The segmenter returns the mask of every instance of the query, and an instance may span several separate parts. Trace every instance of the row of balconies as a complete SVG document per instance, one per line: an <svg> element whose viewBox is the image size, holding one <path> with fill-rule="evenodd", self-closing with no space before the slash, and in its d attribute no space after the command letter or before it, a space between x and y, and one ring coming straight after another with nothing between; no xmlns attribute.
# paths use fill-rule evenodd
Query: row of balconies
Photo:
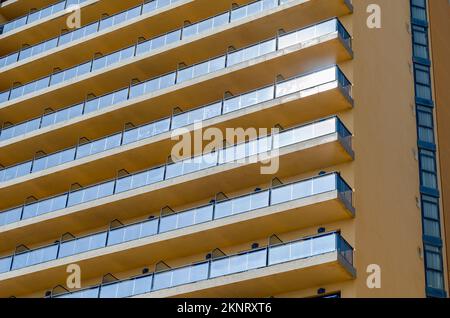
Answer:
<svg viewBox="0 0 450 318"><path fill-rule="evenodd" d="M179 0L170 4L167 0L145 1L142 14L131 18L131 14L126 12L135 5L142 5L142 1L136 0L131 0L116 2L94 0L95 5L83 7L80 13L83 23L81 28L70 31L64 29L60 32L40 39L41 32L37 33L37 37L29 39L29 34L34 32L20 33L12 37L0 38L0 43L4 44L5 53L0 54L9 61L3 60L5 67L0 68L0 72L14 79L16 85L20 82L26 82L43 76L58 69L65 69L97 56L118 50L144 40L160 36L175 30L194 21L201 21L210 16L229 9L231 5L232 0L217 0L212 3L205 0ZM0 79L0 90L11 87L11 81ZM68 28L62 20L58 25L48 26L48 31L54 31L61 26ZM96 11L95 18L91 20L86 18L89 8ZM118 13L113 6L126 6L127 10ZM93 32L95 22L101 24L101 30ZM250 0L236 0L236 4L244 5ZM81 31L92 33L78 38ZM157 22L164 19L164 25ZM130 12L136 12L141 10L134 9ZM15 39L14 43L9 43L11 39ZM44 57L45 64L41 62ZM57 38L58 45L54 42ZM40 29L47 25L43 24ZM93 3L90 0L86 3ZM127 20L122 20L125 16Z"/></svg>
<svg viewBox="0 0 450 318"><path fill-rule="evenodd" d="M66 32L57 37L45 39L43 42L32 45L25 45L18 50L12 51L0 58L0 72L9 76L0 82L0 90L11 85L11 78L18 82L26 82L33 78L39 78L57 69L64 69L93 57L93 52L97 52L95 58L103 52L113 52L129 46L133 40L140 42L146 39L156 38L160 42L166 33L174 36L179 32L182 39L197 38L197 34L209 35L210 31L218 28L228 33L237 28L241 36L243 31L249 33L244 38L251 42L257 40L253 32L237 21L247 21L251 16L273 24L273 17L280 15L280 9L286 17L286 21L277 21L278 28L291 29L300 25L308 25L334 15L339 16L350 12L352 8L344 4L344 0L329 0L321 5L322 0L312 1L319 6L323 6L323 13L318 14L311 4L302 0L277 0L259 0L250 4L246 1L240 0L235 2L243 5L213 17L207 19L208 15L215 15L229 6L231 1L219 0L212 4L203 0L158 0L144 3L137 7L133 7L123 12L108 16L70 32ZM245 46L247 42L242 38L237 37L236 42L231 44L237 46ZM269 29L267 26L262 28L260 35L264 36ZM159 19L164 19L165 25L155 23ZM230 31L225 30L224 25L230 25ZM45 57L45 65L38 60ZM184 15L184 22L179 20L180 15ZM209 48L210 54L218 54L213 52L213 48ZM14 43L25 41L19 38ZM194 23L188 21L199 21ZM148 28L149 23L152 27Z"/></svg>
<svg viewBox="0 0 450 318"><path fill-rule="evenodd" d="M47 108L61 108L61 104L57 102L56 98L69 102L79 102L79 98L68 92L74 88L83 93L88 94L95 86L93 82L94 78L97 83L102 80L102 93L111 89L117 89L117 85L128 85L130 80L129 72L151 77L159 70L166 72L174 63L174 59L170 58L165 54L161 56L162 52L169 51L174 54L186 49L189 45L212 44L210 36L224 36L229 32L236 32L243 28L249 28L252 21L263 21L260 16L252 14L247 18L241 18L225 27L221 24L216 28L202 31L202 37L189 35L181 41L181 30L174 31L160 37L154 38L135 45L129 46L111 54L88 61L62 71L57 72L26 84L14 87L0 94L0 113L14 120L22 116L30 117L40 107L30 107L30 105L45 103ZM151 62L162 63L159 67L153 66L147 69L146 65ZM109 84L105 76L106 74L108 79L113 78L118 80L113 84ZM278 14L284 10L281 6L276 12ZM207 54L208 50L204 50L199 56ZM220 54L216 49L210 54ZM211 55L206 55L205 58L211 58ZM11 108L15 109L13 113L9 109ZM309 37L315 37L312 33ZM308 35L304 35L306 41ZM262 33L258 40L261 40ZM276 33L272 30L272 34Z"/></svg>
<svg viewBox="0 0 450 318"><path fill-rule="evenodd" d="M44 53L72 42L80 40L92 35L134 19L138 17L171 5L182 0L153 0L111 16L105 17L99 20L69 32L64 33L59 36L31 46L25 47L18 51L0 58L0 68L6 67L15 63ZM187 37L200 33L250 15L258 13L269 8L275 7L278 0L267 0L263 1L258 1L253 4L241 7L215 17L184 27L177 32L180 34L180 40ZM164 35L158 37L156 41L163 42ZM175 34L174 30L168 34Z"/></svg>
<svg viewBox="0 0 450 318"><path fill-rule="evenodd" d="M67 234L62 237L57 243L47 246L21 252L17 251L14 255L0 258L0 273L4 273L66 257L151 236L229 217L243 213L256 213L260 209L271 207L285 203L299 201L306 198L319 197L323 194L332 194L322 204L333 205L332 201L341 203L342 207L331 212L336 214L335 219L350 217L354 214L352 190L339 174L334 173L308 179L272 187L266 190L258 189L253 193L229 199L214 200L209 204L178 212L173 212L157 217L153 216L143 221L126 225L121 224L106 231L77 238ZM26 249L25 245L21 245L22 249ZM317 219L324 216L317 215ZM304 210L301 214L307 214ZM255 216L249 215L250 219Z"/></svg>
<svg viewBox="0 0 450 318"><path fill-rule="evenodd" d="M236 275L252 271L251 282L239 278L238 283L233 284L234 294L247 297L256 295L253 290L248 294L249 284L286 285L280 281L292 280L289 285L298 284L296 288L305 286L305 272L301 272L301 265L297 264L296 268L289 268L290 263L296 262L301 263L306 259L310 262L318 261L314 272L316 276L327 267L328 272L322 281L339 281L355 277L355 272L353 266L353 248L336 232L323 235L304 238L299 240L270 245L264 248L257 248L234 255L221 257L173 269L169 269L139 276L128 279L103 284L74 292L52 294L48 296L55 298L118 298L138 296L149 297L158 297L157 292L172 293L179 297L189 293L191 297L200 295L207 289L208 294L212 293L230 296L230 283L222 283L217 278L227 277L231 281ZM206 288L197 284L195 287L187 285L200 282L210 280L217 286ZM258 293L263 293L267 296L276 289L270 287ZM275 278L273 272L269 277L266 267L278 272Z"/></svg>
<svg viewBox="0 0 450 318"><path fill-rule="evenodd" d="M258 153L255 147L247 147L256 142L250 142L237 147L230 147L218 152L215 160L210 160L215 154L197 157L201 160L190 159L117 179L113 181L82 189L28 205L1 215L27 217L21 221L2 227L2 248L11 248L20 241L33 244L56 237L62 229L77 233L87 225L95 227L100 219L105 224L115 217L124 219L143 214L142 209L155 209L162 204L157 198L168 198L170 193L180 193L180 189L188 187L205 188L205 175L209 180L210 188L226 189L217 182L218 178L225 184L234 183L234 190L259 182L257 167L251 168L253 160L232 169L236 159L242 159ZM110 231L105 246L114 248L115 244L128 241L134 239L141 239L148 235L153 236L202 222L208 222L210 215L212 221L255 210L260 213L267 207L278 206L281 214L286 212L286 219L278 215L271 223L270 218L257 220L255 225L258 231L276 231L273 221L292 227L327 223L331 220L349 218L352 214L352 191L338 175L333 174L264 191L259 191L254 195L216 203L208 207L203 207L132 225L116 231ZM345 161L352 160L345 150L350 148L350 134L337 119L331 119L282 132L278 140L280 148L280 176L289 176L301 170L310 170L308 165L304 163L300 169L294 169L299 160L305 160L310 163L318 157L319 153L327 157L317 163L317 168ZM26 279L20 269L30 268L31 280L43 270L35 269L40 262L52 259L52 253L56 251L56 258L73 262L68 256L100 247L104 233L65 242L70 235L66 234L58 244L5 258L0 262L4 268L14 269L10 278L6 275L3 285L11 292L8 281L14 281L19 276ZM294 149L284 152L282 148L288 148L296 143L308 142L308 138L320 139L323 134L330 137L335 134L339 134L338 140L346 145L339 155L339 149L326 150L322 144L313 155ZM314 207L308 206L303 219L291 214L296 209L281 204L318 196L324 193L330 195L324 204L314 201ZM227 160L232 171L218 174L212 170L219 165L226 165ZM270 149L268 145L274 144L262 138L257 142L264 152ZM195 192L191 197L179 198L186 201L195 200L208 194ZM167 186L165 195L157 190L163 181L174 181ZM193 228L191 239L196 240L195 236L203 235ZM180 179L186 173L194 183ZM243 175L248 175L248 183L240 181ZM49 262L42 265L46 271L52 266ZM202 239L210 242L211 231ZM151 248L151 245L145 244L143 248ZM170 200L174 204L182 204L174 200ZM228 229L224 228L222 232L227 233ZM161 255L158 250L154 255ZM208 210L214 214L208 214Z"/></svg>
<svg viewBox="0 0 450 318"><path fill-rule="evenodd" d="M36 92L62 83L87 74L92 72L96 72L103 69L144 54L184 39L212 29L221 27L225 24L247 17L246 15L233 16L230 12L224 15L220 15L213 18L208 26L199 31L197 24L161 36L123 49L113 53L92 60L62 71L58 72L24 85L15 87L5 92L0 93L0 103L17 99ZM263 51L259 54L261 55L299 43L314 39L335 32L341 32L342 37L350 47L350 38L347 32L341 25L336 26L334 21L317 25L303 30L301 34L293 34L280 36L278 41L274 40L264 44ZM230 62L230 66L242 61L235 52L229 54ZM180 70L180 80L186 80L185 71ZM216 61L217 67L222 68L221 64L224 64L226 58L223 58L223 63ZM259 9L251 13L254 14L261 11L265 8L261 5ZM272 2L278 0L269 0ZM260 0L263 2L268 0ZM274 7L276 3L272 3Z"/></svg>
<svg viewBox="0 0 450 318"><path fill-rule="evenodd" d="M36 11L32 12L8 22L0 25L0 34L4 34L10 32L14 30L48 17L57 13L65 10L73 5L79 5L88 0L63 0L51 5Z"/></svg>
<svg viewBox="0 0 450 318"><path fill-rule="evenodd" d="M320 139L324 139L324 143L330 143L337 142L342 145L344 152L350 151L347 156L352 157L351 144L351 134L336 116L285 130L275 135L262 136L258 139L220 149L214 152L198 155L191 158L185 159L121 177L110 181L104 181L100 184L81 188L53 197L26 204L19 207L0 212L0 225L5 225L36 217L45 214L113 195L114 195L174 178L224 165L236 164L238 160L246 159L247 161L235 167L253 164L254 157L279 151L290 146L301 144Z"/></svg>
<svg viewBox="0 0 450 318"><path fill-rule="evenodd" d="M304 29L233 52L220 57L155 78L128 87L81 103L2 130L1 136L6 150L9 146L14 147L18 144L13 142L20 139L22 143L32 142L36 146L36 141L31 135L38 137L39 132L47 132L62 122L67 125L71 120L80 124L90 124L88 120L98 119L100 114L107 115L112 113L108 109L116 108L117 115L125 110L129 113L133 107L136 119L144 116L137 116L139 112L138 108L148 116L149 102L158 104L158 108L153 108L152 114L161 114L161 118L171 110L161 107L181 93L194 94L198 97L206 95L205 85L219 85L223 87L229 83L230 90L235 76L242 77L242 72L250 72L256 68L262 72L272 63L286 71L285 74L291 74L293 68L288 69L277 64L286 65L289 60L297 58L306 58L313 54L317 59L336 61L341 61L351 57L349 49L342 45L341 39L348 41L348 34L337 20L333 20L308 28ZM56 139L46 139L47 143L59 145L62 131ZM16 156L17 151L9 151L7 156L0 159L10 160ZM266 73L260 76L268 82L272 80ZM98 125L90 125L81 129L89 131ZM319 30L325 32L311 38L311 32L315 34ZM68 133L73 132L73 127L66 126ZM105 117L103 121L105 127L109 127ZM315 54L317 49L323 55ZM19 147L25 151L29 147ZM25 134L30 137L24 139ZM200 89L200 94L196 93Z"/></svg>

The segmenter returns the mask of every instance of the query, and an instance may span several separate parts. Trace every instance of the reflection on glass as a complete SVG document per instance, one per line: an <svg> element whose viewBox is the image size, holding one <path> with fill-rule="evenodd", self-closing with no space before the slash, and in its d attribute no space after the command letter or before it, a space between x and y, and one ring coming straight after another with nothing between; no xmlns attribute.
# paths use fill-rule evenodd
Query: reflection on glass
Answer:
<svg viewBox="0 0 450 318"><path fill-rule="evenodd" d="M251 59L276 51L277 39L271 39L273 40L266 41L259 44L248 47L238 51L229 53L228 56L227 66L231 66Z"/></svg>
<svg viewBox="0 0 450 318"><path fill-rule="evenodd" d="M221 110L222 102L212 104L179 114L173 116L172 121L172 129L174 129L189 125L198 122L202 121L221 115Z"/></svg>
<svg viewBox="0 0 450 318"><path fill-rule="evenodd" d="M280 97L283 96L306 89L317 86L317 83L326 83L331 82L336 80L336 68L328 68L305 76L304 76L282 82L277 84L276 93L276 97Z"/></svg>
<svg viewBox="0 0 450 318"><path fill-rule="evenodd" d="M151 291L152 282L153 276L145 276L117 283L113 283L102 285L100 293L99 298L121 298L128 297L134 295L146 293Z"/></svg>
<svg viewBox="0 0 450 318"><path fill-rule="evenodd" d="M269 136L246 142L201 155L129 175L110 181L76 190L48 199L43 199L34 203L24 205L21 210L22 214L20 219L25 219L87 202L152 184L161 181L177 177L226 163L244 163L255 156L268 153L272 150L322 136L337 133L339 137L346 139L351 137L350 133L336 116L331 118L322 120L284 131L278 134ZM16 209L0 212L0 221L6 222L14 220L17 216L16 212L10 213ZM329 185L323 185L316 186L318 190L327 189Z"/></svg>
<svg viewBox="0 0 450 318"><path fill-rule="evenodd" d="M330 173L330 175L301 182L296 183L291 185L278 187L273 189L271 199L272 204L276 204L294 200L330 191L336 190L336 175Z"/></svg>
<svg viewBox="0 0 450 318"><path fill-rule="evenodd" d="M123 144L127 144L133 142L147 138L169 131L170 127L170 118L169 118L158 121L132 129L125 131L123 135Z"/></svg>
<svg viewBox="0 0 450 318"><path fill-rule="evenodd" d="M98 298L99 296L100 286L96 287L79 291L71 293L60 295L54 295L53 298Z"/></svg>
<svg viewBox="0 0 450 318"><path fill-rule="evenodd" d="M10 271L12 261L13 257L11 256L8 257L0 258L0 273L2 273Z"/></svg>

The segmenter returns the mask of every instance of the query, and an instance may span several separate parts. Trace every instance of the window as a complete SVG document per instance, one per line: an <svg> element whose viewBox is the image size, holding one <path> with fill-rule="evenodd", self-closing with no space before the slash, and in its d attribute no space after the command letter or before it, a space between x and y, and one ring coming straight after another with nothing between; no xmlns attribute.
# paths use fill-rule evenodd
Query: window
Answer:
<svg viewBox="0 0 450 318"><path fill-rule="evenodd" d="M414 67L415 82L416 93L416 97L419 98L430 101L432 100L431 82L430 75L430 70L428 66L421 65L416 63Z"/></svg>
<svg viewBox="0 0 450 318"><path fill-rule="evenodd" d="M427 21L426 0L412 0L411 3L411 12L413 21L417 23L422 23L426 24L428 22Z"/></svg>
<svg viewBox="0 0 450 318"><path fill-rule="evenodd" d="M425 60L429 60L428 39L427 28L425 28L421 26L413 25L412 29L413 33L413 54L415 58L417 58Z"/></svg>
<svg viewBox="0 0 450 318"><path fill-rule="evenodd" d="M420 106L422 105L417 105L417 115L418 133L418 137L420 142L426 142L424 143L434 144L435 140L434 139L434 128L433 130L434 125L432 109L428 107Z"/></svg>
<svg viewBox="0 0 450 318"><path fill-rule="evenodd" d="M442 290L444 289L444 279L442 271L442 255L441 248L430 245L425 245L426 280L427 288L430 288Z"/></svg>
<svg viewBox="0 0 450 318"><path fill-rule="evenodd" d="M440 240L441 239L440 228L439 205L438 199L437 198L425 195L422 195L422 203L423 225L423 235Z"/></svg>
<svg viewBox="0 0 450 318"><path fill-rule="evenodd" d="M421 186L432 189L437 190L437 178L435 154L433 151L423 150L423 148L420 152L420 159L421 181Z"/></svg>

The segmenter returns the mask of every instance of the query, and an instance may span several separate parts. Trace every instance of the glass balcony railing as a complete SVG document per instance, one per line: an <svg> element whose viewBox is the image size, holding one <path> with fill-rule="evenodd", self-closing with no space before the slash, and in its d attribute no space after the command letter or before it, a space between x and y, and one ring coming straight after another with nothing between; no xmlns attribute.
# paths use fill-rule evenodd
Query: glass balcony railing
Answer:
<svg viewBox="0 0 450 318"><path fill-rule="evenodd" d="M50 50L81 39L93 34L128 21L134 18L170 5L181 0L146 0L143 4L105 18L69 32L60 35L60 36L47 40L35 45L23 48L16 52L10 54L6 56L0 57L0 68L1 68L37 55Z"/></svg>
<svg viewBox="0 0 450 318"><path fill-rule="evenodd" d="M256 269L260 269L279 264L308 258L332 252L337 252L339 259L347 265L353 267L353 249L338 231L326 234L318 235L256 249L229 256L220 257L181 267L134 277L129 279L112 282L81 290L51 296L55 298L119 298L130 297L151 292L220 277L244 272Z"/></svg>
<svg viewBox="0 0 450 318"><path fill-rule="evenodd" d="M337 66L333 66L324 69L299 76L237 96L229 98L201 107L165 118L128 130L48 155L0 170L0 182L5 182L22 176L40 171L82 158L141 140L188 125L215 117L291 94L301 92L305 95L317 93L338 87L340 87L350 95L350 83L345 76Z"/></svg>
<svg viewBox="0 0 450 318"><path fill-rule="evenodd" d="M87 101L82 102L16 125L3 128L0 133L0 141L5 140L59 123L101 109L112 106L145 94L154 92L183 82L189 79L204 75L275 51L292 45L314 41L319 41L322 37L326 37L335 34L341 35L346 33L345 38L351 38L337 18L319 24L298 30L236 51L230 52L225 55L151 79L141 83L135 84Z"/></svg>
<svg viewBox="0 0 450 318"><path fill-rule="evenodd" d="M54 73L50 75L26 84L15 87L7 91L0 93L0 103L19 98L31 93L71 80L83 75L100 70L123 61L161 48L172 43L177 42L194 35L198 32L205 32L223 25L277 6L283 3L292 0L259 0L253 3L237 9L230 11L221 16L226 15L226 19L218 19L215 17L197 23L197 31L191 31L195 25L189 26L188 34L183 36L184 28L176 30L143 42L136 44L101 57L94 58L91 60L65 70ZM242 10L245 14L233 15L234 11ZM207 21L213 21L213 23L204 24ZM204 28L199 26L205 24Z"/></svg>
<svg viewBox="0 0 450 318"><path fill-rule="evenodd" d="M340 141L350 147L351 134L338 117L332 117L285 130L278 134L269 135L251 141L220 149L216 151L156 167L150 169L82 188L49 198L26 204L19 207L0 212L0 226L35 217L44 214L103 198L180 176L189 174L220 165L240 163L255 156L265 155L281 148L328 135L337 134Z"/></svg>
<svg viewBox="0 0 450 318"><path fill-rule="evenodd" d="M253 193L217 202L214 201L210 204L155 218L148 219L144 221L123 226L106 231L56 243L51 245L19 253L0 259L0 273L6 272L81 253L142 238L199 224L238 214L245 213L271 206L332 191L337 191L339 196L346 206L352 207L353 193L350 187L337 172L312 178L274 187L266 190L258 190Z"/></svg>
<svg viewBox="0 0 450 318"><path fill-rule="evenodd" d="M0 25L0 35L11 31L26 25L45 18L54 14L62 11L68 8L73 5L79 5L88 0L64 0L34 12L31 12L26 15L9 22Z"/></svg>

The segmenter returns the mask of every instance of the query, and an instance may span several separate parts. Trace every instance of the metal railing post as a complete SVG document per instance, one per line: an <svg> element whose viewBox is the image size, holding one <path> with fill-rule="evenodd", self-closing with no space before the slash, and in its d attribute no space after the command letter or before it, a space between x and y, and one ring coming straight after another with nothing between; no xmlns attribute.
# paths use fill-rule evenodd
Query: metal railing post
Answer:
<svg viewBox="0 0 450 318"><path fill-rule="evenodd" d="M25 205L24 203L21 208L21 209L20 219L18 220L23 220L23 217Z"/></svg>
<svg viewBox="0 0 450 318"><path fill-rule="evenodd" d="M57 251L56 256L55 260L56 259L57 259L59 258L60 250L62 242L62 238L61 238L58 243Z"/></svg>

